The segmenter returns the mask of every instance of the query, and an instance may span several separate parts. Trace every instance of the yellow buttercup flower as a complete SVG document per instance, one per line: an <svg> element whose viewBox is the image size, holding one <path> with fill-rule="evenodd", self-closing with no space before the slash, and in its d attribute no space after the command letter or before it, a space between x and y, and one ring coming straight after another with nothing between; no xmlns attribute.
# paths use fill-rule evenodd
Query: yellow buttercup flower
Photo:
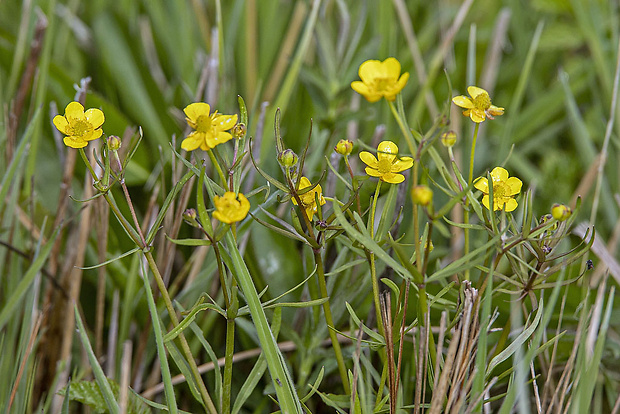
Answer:
<svg viewBox="0 0 620 414"><path fill-rule="evenodd" d="M551 209L551 213L553 217L554 218L559 221L564 221L568 219L572 214L572 209L566 205L562 204L554 203Z"/></svg>
<svg viewBox="0 0 620 414"><path fill-rule="evenodd" d="M318 207L316 203L316 198L315 194L318 194L319 205L324 205L326 202L322 194L322 189L320 184L317 184L313 189L308 191L303 194L299 195L299 197L309 219L312 220L314 215L318 210ZM302 176L299 186L299 191L312 186L310 180L304 176ZM292 201L294 205L299 205L295 197L293 197Z"/></svg>
<svg viewBox="0 0 620 414"><path fill-rule="evenodd" d="M398 148L396 144L390 141L382 141L377 148L377 158L369 152L365 151L360 152L359 157L367 166L364 171L370 176L375 177L379 177L382 181L394 184L402 183L406 177L398 173L413 167L413 159L410 157L403 157L399 159L397 156L398 152Z"/></svg>
<svg viewBox="0 0 620 414"><path fill-rule="evenodd" d="M500 210L504 209L508 212L515 210L518 204L514 197L521 192L522 181L515 177L509 177L508 171L501 167L495 167L490 174L492 178L493 200L493 210ZM487 178L483 177L479 177L474 183L474 187L484 193L482 201L483 205L490 210L489 197L489 187Z"/></svg>
<svg viewBox="0 0 620 414"><path fill-rule="evenodd" d="M504 108L499 107L492 105L488 92L481 88L474 86L468 86L468 92L471 97L463 96L457 96L452 99L452 102L458 106L466 109L462 114L470 117L473 122L480 123L484 121L487 117L494 120L494 116L499 116L504 114Z"/></svg>
<svg viewBox="0 0 620 414"><path fill-rule="evenodd" d="M215 196L213 200L216 210L213 215L216 219L224 223L231 224L243 220L248 214L250 207L250 203L245 196L241 192L237 195L233 192L227 192L222 196Z"/></svg>
<svg viewBox="0 0 620 414"><path fill-rule="evenodd" d="M65 115L56 115L53 120L53 123L59 131L67 136L63 140L64 144L72 148L83 148L87 146L88 142L100 138L103 132L101 127L105 120L103 112L99 109L93 108L84 111L84 107L79 102L70 102L65 109Z"/></svg>
<svg viewBox="0 0 620 414"><path fill-rule="evenodd" d="M184 109L187 123L194 129L182 143L181 147L189 152L199 148L206 151L214 147L219 144L226 142L232 138L232 134L227 131L234 127L237 121L237 115L221 115L216 111L211 114L209 105L205 103L192 103Z"/></svg>
<svg viewBox="0 0 620 414"><path fill-rule="evenodd" d="M351 83L352 89L365 97L370 102L378 102L383 96L389 101L394 101L397 94L401 92L408 80L409 76L408 71L400 75L401 67L400 62L391 56L382 62L377 60L367 60L360 65L358 73L361 81L355 81Z"/></svg>

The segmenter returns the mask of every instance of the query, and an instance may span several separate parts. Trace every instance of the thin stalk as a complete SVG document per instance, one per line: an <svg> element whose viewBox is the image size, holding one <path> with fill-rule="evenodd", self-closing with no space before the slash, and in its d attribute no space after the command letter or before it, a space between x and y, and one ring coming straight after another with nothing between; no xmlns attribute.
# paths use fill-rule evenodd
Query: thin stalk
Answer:
<svg viewBox="0 0 620 414"><path fill-rule="evenodd" d="M218 174L221 180L223 185L227 191L229 191L228 182L214 154L212 149L209 149L207 152L214 167L215 167Z"/></svg>
<svg viewBox="0 0 620 414"><path fill-rule="evenodd" d="M339 342L335 330L335 326L332 315L329 300L328 300L323 303L323 308L326 322L328 326L328 330L329 334L335 354L342 383L346 394L349 395L351 392L346 367ZM328 298L328 294L327 290L322 257L319 250L314 250L313 248L315 262L317 269L317 273L319 284L321 294L323 298Z"/></svg>
<svg viewBox="0 0 620 414"><path fill-rule="evenodd" d="M232 388L232 376L234 348L235 326L235 320L238 310L238 298L236 292L236 281L233 277L229 297L227 282L223 267L223 263L217 242L212 244L216 258L220 280L225 299L227 323L225 357L223 381L222 400L222 413L226 414L230 413Z"/></svg>
<svg viewBox="0 0 620 414"><path fill-rule="evenodd" d="M235 325L234 319L227 319L226 340L225 358L223 382L222 401L222 413L226 414L230 413L232 373L233 363L234 347Z"/></svg>
<svg viewBox="0 0 620 414"><path fill-rule="evenodd" d="M375 256L373 252L369 252L370 267L372 284L374 302L377 320L377 325L380 332L383 336L384 332L381 322L381 318L379 290L378 280L376 272ZM374 227L376 208L377 202L379 195L382 181L379 180L376 188L370 213L370 218L368 226L371 238L374 238Z"/></svg>
<svg viewBox="0 0 620 414"><path fill-rule="evenodd" d="M471 186L473 179L474 162L476 142L480 124L476 122L473 136L470 157L470 161L468 177L468 186ZM463 230L464 230L464 246L463 255L465 256L469 253L470 247L470 239L469 230L466 226ZM467 198L465 199L464 220L464 224L469 224L469 220L470 216L468 208L469 204L469 199ZM470 280L470 270L468 267L465 271L465 280Z"/></svg>
<svg viewBox="0 0 620 414"><path fill-rule="evenodd" d="M217 414L217 410L207 390L191 352L189 345L182 331L178 336L184 353L195 380L198 385L202 399L209 413L213 414ZM162 277L159 271L150 250L143 253L154 276L159 289L174 327L179 326L179 321Z"/></svg>

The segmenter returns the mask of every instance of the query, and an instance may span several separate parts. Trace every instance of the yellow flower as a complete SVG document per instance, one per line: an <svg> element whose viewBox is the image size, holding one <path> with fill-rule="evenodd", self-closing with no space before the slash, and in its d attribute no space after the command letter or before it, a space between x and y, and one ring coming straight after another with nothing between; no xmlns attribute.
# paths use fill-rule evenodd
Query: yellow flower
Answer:
<svg viewBox="0 0 620 414"><path fill-rule="evenodd" d="M318 207L316 203L316 198L315 194L318 194L319 205L324 205L326 202L322 194L322 189L320 184L317 184L313 189L308 191L303 194L299 195L299 197L309 219L312 220L314 215L318 210ZM303 190L304 189L312 186L312 185L309 179L303 176L300 181L299 190ZM298 205L297 200L293 196L292 201L294 205Z"/></svg>
<svg viewBox="0 0 620 414"><path fill-rule="evenodd" d="M60 132L67 136L62 140L66 146L73 148L83 148L87 146L88 142L100 138L103 132L101 127L105 120L103 112L99 109L93 108L84 111L84 107L79 102L70 102L65 109L65 115L56 115L53 120L53 123Z"/></svg>
<svg viewBox="0 0 620 414"><path fill-rule="evenodd" d="M248 214L250 207L250 203L245 196L241 192L237 195L233 192L227 192L221 197L216 195L213 200L216 210L213 215L216 219L224 223L231 224L243 220Z"/></svg>
<svg viewBox="0 0 620 414"><path fill-rule="evenodd" d="M418 185L413 187L411 191L412 199L413 203L420 205L425 206L429 205L432 200L433 196L433 192L428 186L424 185Z"/></svg>
<svg viewBox="0 0 620 414"><path fill-rule="evenodd" d="M398 148L396 144L390 141L382 141L377 148L377 158L369 152L365 151L360 152L359 156L362 161L369 166L365 167L365 171L369 176L378 177L383 181L394 184L402 183L406 177L398 173L413 167L413 159L410 157L397 158Z"/></svg>
<svg viewBox="0 0 620 414"><path fill-rule="evenodd" d="M391 56L382 62L377 60L367 60L360 65L358 73L361 81L355 81L351 83L352 89L365 97L370 102L378 102L383 96L389 101L394 101L397 94L403 89L407 82L410 74L406 72L401 75L401 67L400 62Z"/></svg>
<svg viewBox="0 0 620 414"><path fill-rule="evenodd" d="M500 210L504 209L508 212L515 210L518 204L514 197L521 192L522 181L515 177L509 177L509 173L503 167L495 167L490 173L493 183L493 210ZM490 210L489 197L489 189L487 177L479 177L474 183L474 187L484 193L482 201L483 205Z"/></svg>
<svg viewBox="0 0 620 414"><path fill-rule="evenodd" d="M564 221L569 218L572 214L572 209L566 205L562 204L555 203L552 207L551 210L552 217L559 221Z"/></svg>
<svg viewBox="0 0 620 414"><path fill-rule="evenodd" d="M211 114L209 105L205 103L192 103L184 109L187 123L194 129L182 143L181 147L188 151L192 151L200 147L201 149L206 151L214 147L219 144L226 142L232 138L232 134L227 131L234 127L237 121L237 115L222 115L215 112Z"/></svg>
<svg viewBox="0 0 620 414"><path fill-rule="evenodd" d="M488 92L481 88L474 86L468 86L468 92L471 97L463 96L457 96L452 99L452 102L458 106L466 109L462 114L470 117L473 122L480 123L484 121L487 117L494 120L494 116L499 116L504 114L504 108L499 107L492 105Z"/></svg>
<svg viewBox="0 0 620 414"><path fill-rule="evenodd" d="M334 151L339 154L344 156L348 156L352 152L353 146L353 142L349 140L347 140L341 139L334 148Z"/></svg>

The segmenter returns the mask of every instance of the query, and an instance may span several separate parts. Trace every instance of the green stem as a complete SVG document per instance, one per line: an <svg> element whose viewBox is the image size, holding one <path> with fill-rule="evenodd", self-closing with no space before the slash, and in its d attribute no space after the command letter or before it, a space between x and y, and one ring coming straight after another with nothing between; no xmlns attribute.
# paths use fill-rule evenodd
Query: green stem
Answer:
<svg viewBox="0 0 620 414"><path fill-rule="evenodd" d="M476 142L480 124L476 123L473 136L470 157L470 161L468 179L468 186L471 186L473 179L474 163ZM468 228L464 228L464 251L463 255L465 256L469 253L470 247L470 237ZM464 224L469 224L470 215L468 207L469 205L469 200L467 197L465 201L464 216ZM465 271L465 280L470 280L470 270L468 267Z"/></svg>
<svg viewBox="0 0 620 414"><path fill-rule="evenodd" d="M231 394L232 373L233 363L234 347L235 325L234 317L233 319L227 319L226 341L225 360L223 381L222 404L222 413L227 414L230 412Z"/></svg>
<svg viewBox="0 0 620 414"><path fill-rule="evenodd" d="M371 276L374 302L377 320L377 327L382 336L384 332L380 308L379 287L376 271L375 256L373 252L369 252L369 256ZM379 180L376 188L370 213L370 219L368 225L370 235L374 240L374 226L377 201L379 196L382 181Z"/></svg>
<svg viewBox="0 0 620 414"><path fill-rule="evenodd" d="M395 107L393 102L387 101L391 111L402 133L405 138L411 154L415 154L415 141L412 134L408 127L404 118L400 116Z"/></svg>
<svg viewBox="0 0 620 414"><path fill-rule="evenodd" d="M212 149L209 149L207 152L213 165L217 171L220 178L222 182L222 185L225 187L226 191L229 191L228 182L214 154Z"/></svg>
<svg viewBox="0 0 620 414"><path fill-rule="evenodd" d="M95 182L99 180L93 169L91 164L87 157L83 148L79 148L78 151L80 154L84 162Z"/></svg>
<svg viewBox="0 0 620 414"><path fill-rule="evenodd" d="M268 322L254 283L241 254L238 249L231 232L226 232L226 240L233 266L232 270L244 295L254 323L262 350L266 360L282 413L302 414L303 410L284 359L279 349Z"/></svg>
<svg viewBox="0 0 620 414"><path fill-rule="evenodd" d="M217 414L217 410L215 407L197 367L196 363L191 353L191 350L187 341L182 331L179 336L180 343L195 380L198 385L202 399L209 413L213 414ZM154 276L173 325L173 327L177 327L179 325L179 321L173 306L169 295L161 275L150 251L144 251L143 253Z"/></svg>
<svg viewBox="0 0 620 414"><path fill-rule="evenodd" d="M151 321L153 324L153 330L155 335L157 350L161 363L160 363L167 405L170 413L177 413L178 411L168 362L162 333L162 328L154 298L148 278L146 270L143 274L143 279L149 310L151 314Z"/></svg>
<svg viewBox="0 0 620 414"><path fill-rule="evenodd" d="M347 370L335 330L335 326L332 315L330 306L325 277L323 260L319 250L314 250L314 257L317 268L317 273L321 295L324 298L328 298L328 300L323 303L323 308L326 322L328 326L328 330L329 334L335 354L342 383L346 394L350 395L351 392L348 379Z"/></svg>

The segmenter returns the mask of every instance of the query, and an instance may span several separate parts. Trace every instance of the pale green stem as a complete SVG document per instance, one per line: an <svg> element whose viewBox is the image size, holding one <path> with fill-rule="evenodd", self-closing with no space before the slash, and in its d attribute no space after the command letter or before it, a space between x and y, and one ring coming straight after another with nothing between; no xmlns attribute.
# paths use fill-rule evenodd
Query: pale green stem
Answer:
<svg viewBox="0 0 620 414"><path fill-rule="evenodd" d="M224 187L225 187L226 191L229 191L228 182L214 154L212 149L209 149L207 152L213 165L216 169Z"/></svg>
<svg viewBox="0 0 620 414"><path fill-rule="evenodd" d="M217 414L217 410L207 390L191 352L189 345L183 333L181 332L178 337L179 337L182 349L186 359L189 364L195 380L198 385L202 399L209 413L213 414ZM159 271L152 255L150 251L143 252L160 291L173 325L175 328L179 325L179 321L162 277Z"/></svg>
<svg viewBox="0 0 620 414"><path fill-rule="evenodd" d="M329 334L336 357L339 371L344 390L348 396L351 392L346 367L336 332L328 296L325 277L323 260L319 250L314 250L314 257L317 268L317 273L321 296L324 298L328 298L328 300L323 303L324 314Z"/></svg>
<svg viewBox="0 0 620 414"><path fill-rule="evenodd" d="M470 161L468 179L468 187L472 185L473 179L474 163L476 142L480 124L476 123L473 136L470 157ZM464 251L463 255L466 256L469 252L470 248L470 244L469 229L464 227ZM468 208L469 204L469 199L467 198L465 199L464 220L464 224L469 224L469 220L470 216ZM468 267L465 271L465 280L470 280L470 270Z"/></svg>
<svg viewBox="0 0 620 414"><path fill-rule="evenodd" d="M382 336L384 332L383 326L381 322L382 320L380 307L379 288L378 280L376 272L375 256L373 252L369 252L370 262L370 266L372 285L374 302L377 320L377 327ZM368 226L371 238L374 238L374 228L376 208L377 202L379 195L382 181L379 179L374 196L370 213L370 218Z"/></svg>
<svg viewBox="0 0 620 414"><path fill-rule="evenodd" d="M415 154L415 146L414 139L411 132L406 124L406 120L401 117L394 106L393 102L387 101L391 111L401 131L407 142L408 147L411 154Z"/></svg>

